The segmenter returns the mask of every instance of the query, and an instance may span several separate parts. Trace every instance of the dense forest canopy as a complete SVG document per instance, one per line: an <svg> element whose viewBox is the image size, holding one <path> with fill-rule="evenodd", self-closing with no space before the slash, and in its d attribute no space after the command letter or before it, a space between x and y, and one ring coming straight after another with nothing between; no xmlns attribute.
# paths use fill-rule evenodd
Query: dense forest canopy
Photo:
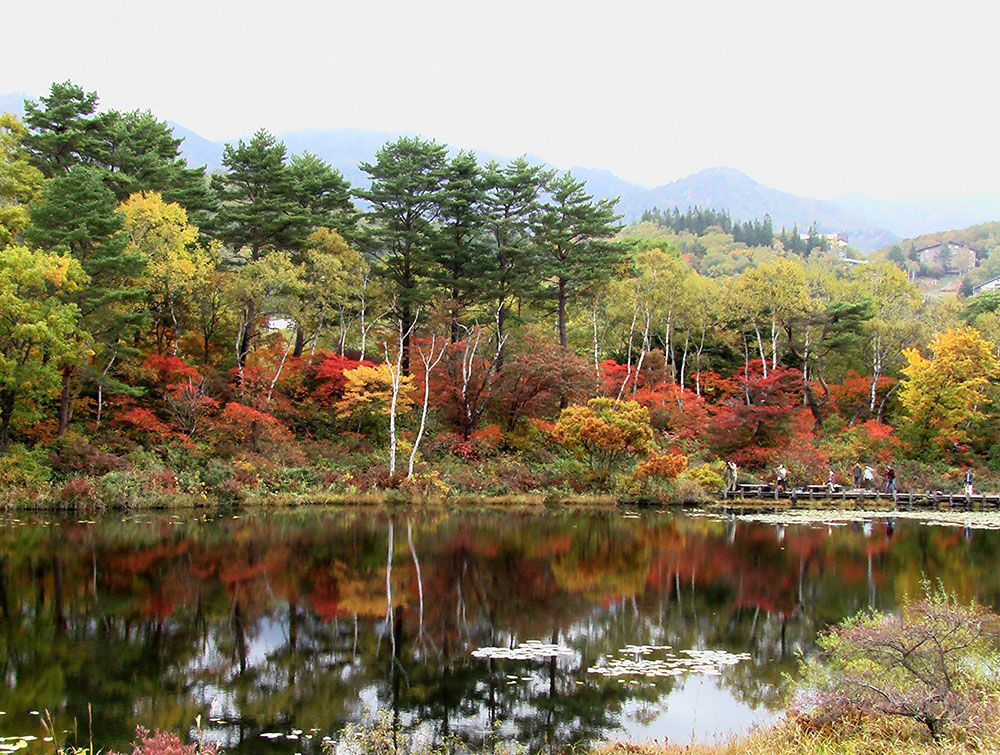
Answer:
<svg viewBox="0 0 1000 755"><path fill-rule="evenodd" d="M474 155L412 136L386 144L361 169L370 181L356 187L311 153L292 154L267 130L226 146L222 169L212 175L187 164L168 125L149 112L101 111L97 95L66 81L26 108L23 123L5 114L0 132L0 483L30 492L57 484L87 498L104 478L188 493L241 495L244 489L289 486L287 470L299 469L312 486L345 491L423 479L425 487L476 489L469 468L517 490L573 489L578 482L630 493L715 485L724 458L763 475L780 460L804 480L865 463L911 460L914 474L942 474L961 465L1000 469L996 398L1000 298L924 298L906 256L887 251L866 264L848 264L853 252L811 228L774 230L769 217L737 223L724 210L650 208L639 225L623 229L613 201L595 200L575 176L532 165L525 159L479 164ZM968 238L982 247L983 270L1000 264L992 223Z"/></svg>

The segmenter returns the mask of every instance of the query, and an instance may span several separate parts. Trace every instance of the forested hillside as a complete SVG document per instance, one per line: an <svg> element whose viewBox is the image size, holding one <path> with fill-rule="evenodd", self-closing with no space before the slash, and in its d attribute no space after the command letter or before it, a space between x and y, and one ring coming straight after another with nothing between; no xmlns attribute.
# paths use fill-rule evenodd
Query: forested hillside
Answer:
<svg viewBox="0 0 1000 755"><path fill-rule="evenodd" d="M0 124L0 481L10 499L137 502L172 498L241 500L275 496L347 496L400 487L409 495L566 494L594 491L697 499L719 488L725 458L763 479L781 462L799 483L823 481L830 469L844 481L857 460L877 466L901 461L903 486L956 485L959 467L1000 468L997 405L999 298L924 300L899 259L851 266L817 229L776 228L769 217L736 221L720 209L648 209L644 223L624 229L616 201L594 198L583 180L527 161L487 162L416 137L394 138L357 168L365 180L355 185L315 154L296 152L264 130L225 146L221 169L210 176L187 163L169 126L148 112L101 111L96 96L66 81Z"/></svg>

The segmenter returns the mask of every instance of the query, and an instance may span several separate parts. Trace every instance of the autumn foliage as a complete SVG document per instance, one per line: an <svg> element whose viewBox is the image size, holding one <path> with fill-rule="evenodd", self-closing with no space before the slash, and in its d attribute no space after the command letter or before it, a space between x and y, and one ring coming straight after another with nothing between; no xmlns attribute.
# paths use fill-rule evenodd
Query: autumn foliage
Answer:
<svg viewBox="0 0 1000 755"><path fill-rule="evenodd" d="M591 469L606 473L625 460L635 456L646 456L653 451L653 434L647 410L634 401L615 402L607 398L594 398L585 405L577 405L564 409L554 427L554 436L558 442L588 462Z"/></svg>

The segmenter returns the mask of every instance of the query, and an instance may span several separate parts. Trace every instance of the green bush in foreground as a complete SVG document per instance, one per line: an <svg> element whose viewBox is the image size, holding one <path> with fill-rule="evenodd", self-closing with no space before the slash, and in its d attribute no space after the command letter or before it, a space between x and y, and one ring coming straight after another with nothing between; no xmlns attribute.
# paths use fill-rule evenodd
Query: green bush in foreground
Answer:
<svg viewBox="0 0 1000 755"><path fill-rule="evenodd" d="M873 611L862 613L819 636L820 654L803 665L800 701L816 720L862 714L908 718L925 726L935 742L941 741L947 727L960 736L978 738L995 734L997 701L1000 696L1000 623L997 616L978 604L960 605L951 595L940 589L928 592L922 601L904 605L898 614L884 615Z"/></svg>

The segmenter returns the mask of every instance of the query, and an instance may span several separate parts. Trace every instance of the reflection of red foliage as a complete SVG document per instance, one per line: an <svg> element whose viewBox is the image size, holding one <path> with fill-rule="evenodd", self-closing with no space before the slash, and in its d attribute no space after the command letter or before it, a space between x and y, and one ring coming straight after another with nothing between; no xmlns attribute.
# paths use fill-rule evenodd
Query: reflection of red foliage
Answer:
<svg viewBox="0 0 1000 755"><path fill-rule="evenodd" d="M344 615L339 605L340 596L337 584L331 575L320 573L313 576L312 585L312 590L309 600L320 619L324 621L330 621Z"/></svg>

